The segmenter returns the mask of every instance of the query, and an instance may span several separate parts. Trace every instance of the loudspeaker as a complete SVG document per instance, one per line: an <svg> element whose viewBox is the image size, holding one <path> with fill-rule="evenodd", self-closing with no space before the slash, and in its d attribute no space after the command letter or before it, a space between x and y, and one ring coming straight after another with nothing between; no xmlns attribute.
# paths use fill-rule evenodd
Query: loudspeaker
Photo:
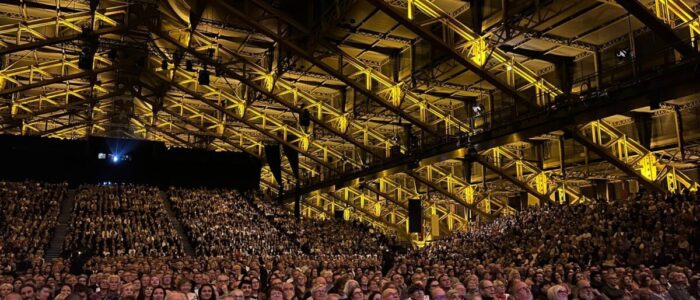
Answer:
<svg viewBox="0 0 700 300"><path fill-rule="evenodd" d="M409 221L409 233L420 233L422 228L422 214L421 199L410 199L408 207Z"/></svg>
<svg viewBox="0 0 700 300"><path fill-rule="evenodd" d="M344 218L344 211L342 210L335 210L334 212L334 216L335 220L343 220Z"/></svg>
<svg viewBox="0 0 700 300"><path fill-rule="evenodd" d="M397 158L401 156L402 155L401 151L401 147L398 145L392 145L390 148L390 158Z"/></svg>

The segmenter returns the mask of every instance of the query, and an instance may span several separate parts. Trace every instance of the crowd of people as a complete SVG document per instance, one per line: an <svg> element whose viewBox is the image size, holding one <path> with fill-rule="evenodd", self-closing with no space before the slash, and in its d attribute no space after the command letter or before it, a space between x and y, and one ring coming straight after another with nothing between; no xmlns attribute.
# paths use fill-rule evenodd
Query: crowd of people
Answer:
<svg viewBox="0 0 700 300"><path fill-rule="evenodd" d="M0 236L2 240L0 247L1 267L5 270L13 270L18 267L15 262L23 262L36 255L42 255L56 225L61 203L66 196L67 184L54 184L26 181L24 182L0 182Z"/></svg>
<svg viewBox="0 0 700 300"><path fill-rule="evenodd" d="M251 204L274 224L299 244L306 253L325 253L333 255L347 255L374 256L396 248L397 244L396 240L383 234L366 224L356 221L347 221L328 218L324 220L314 219L306 219L296 220L292 212L273 202L265 200L261 193L254 196L249 197Z"/></svg>
<svg viewBox="0 0 700 300"><path fill-rule="evenodd" d="M85 185L80 187L76 195L71 223L64 242L64 251L73 256L85 253L96 256L119 256L123 255L140 256L179 256L184 254L184 248L181 240L166 212L163 201L157 188L126 184L116 184L112 185Z"/></svg>
<svg viewBox="0 0 700 300"><path fill-rule="evenodd" d="M169 254L162 250L128 251L130 246L100 247L101 255L96 255L76 273L69 258L50 261L37 260L24 272L4 272L0 278L0 300L142 300L340 300L561 300L572 299L595 300L700 300L700 260L698 254L700 206L696 195L665 197L645 196L573 206L546 206L524 210L513 216L505 216L433 242L423 248L401 248L396 241L365 225L334 220L297 220L288 210L257 193L240 194L234 191L194 189L170 189L168 195L189 238L195 246L195 256ZM103 210L119 215L133 207L162 205L162 201L145 201L158 191L144 187L122 186L100 192L98 187L83 188L77 195L76 212L95 206L91 213L82 213L80 219L101 215ZM170 224L153 224L136 231L148 233L138 236L152 236L159 230L177 237ZM111 230L119 218L109 217L98 223ZM89 236L84 225L71 229L75 237ZM140 209L141 214L153 219L161 209ZM80 239L82 247L93 244L97 239ZM179 249L178 242L166 248ZM117 236L133 234L123 230Z"/></svg>
<svg viewBox="0 0 700 300"><path fill-rule="evenodd" d="M237 192L232 190L178 189L169 189L169 197L177 214L179 219L184 226L189 239L193 242L195 249L195 254L201 256L220 256L234 253L242 255L268 255L299 254L299 249L287 236L276 229L267 219L263 217Z"/></svg>

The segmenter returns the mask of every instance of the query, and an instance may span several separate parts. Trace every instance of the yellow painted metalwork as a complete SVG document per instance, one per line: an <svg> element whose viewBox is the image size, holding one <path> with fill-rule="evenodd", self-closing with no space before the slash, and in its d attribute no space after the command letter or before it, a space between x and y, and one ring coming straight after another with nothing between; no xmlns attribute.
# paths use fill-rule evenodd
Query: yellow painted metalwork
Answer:
<svg viewBox="0 0 700 300"><path fill-rule="evenodd" d="M238 51L232 50L221 44L215 39L198 32L193 33L192 47L198 52L205 53L210 49L216 49L219 56L226 60L240 61L250 67L248 71L259 75L252 80L255 81L261 81L264 88L269 91L277 95L283 100L289 100L286 95L292 95L290 103L295 106L302 102L305 106L317 119L331 123L331 127L337 128L342 132L368 146L377 147L381 148L389 141L387 137L375 130L366 126L363 122L356 121L350 118L348 113L344 113L321 99L318 99L310 94L299 89L296 84L290 82L278 76L276 72L268 70L260 65L253 59L241 56ZM367 84L371 84L373 70L368 69ZM168 34L174 35L171 30ZM242 107L239 112L242 114ZM243 60L238 60L238 58L243 58Z"/></svg>
<svg viewBox="0 0 700 300"><path fill-rule="evenodd" d="M565 180L555 180L546 172L541 170L533 163L525 160L519 155L502 146L489 149L481 153L481 156L490 157L494 167L504 170L515 166L516 171L516 180L524 183L531 187L538 193L540 197L546 197L554 202L576 202L576 203L590 201L578 191L565 185ZM555 193L559 190L563 190L563 193L558 193L558 199L554 199Z"/></svg>
<svg viewBox="0 0 700 300"><path fill-rule="evenodd" d="M346 161L356 167L360 167L361 163L348 157L341 152L332 148L321 140L312 140L308 134L294 127L288 125L253 107L246 107L246 101L238 96L235 91L227 91L212 85L199 85L196 76L191 72L184 71L179 69L175 70L162 71L155 58L153 58L151 68L153 74L160 77L164 80L170 81L171 79L167 74L171 73L174 84L179 86L201 96L215 103L222 103L222 106L227 109L245 109L246 113L240 116L243 119L266 128L271 133L280 133L285 137L289 137L288 141L299 144L299 148L308 155L317 157L322 160L327 156L333 157L335 162L342 161Z"/></svg>
<svg viewBox="0 0 700 300"><path fill-rule="evenodd" d="M509 71L529 84L519 88L524 89L533 86L537 89L538 99L553 99L557 96L564 93L553 84L542 79L533 71L522 64L515 61L503 51L498 48L491 45L486 42L486 37L478 35L467 26L443 10L434 2L427 0L413 0L414 7L427 16L440 22L449 28L465 40L464 44L458 46L458 49L469 56L470 60L474 61L477 65L482 66L492 59Z"/></svg>
<svg viewBox="0 0 700 300"><path fill-rule="evenodd" d="M104 13L96 12L94 20L91 12L87 11L67 14L57 14L56 16L23 21L19 23L4 25L0 26L0 36L11 34L16 38L16 45L22 44L22 33L27 32L35 40L43 40L51 38L41 32L53 32L56 36L59 32L64 35L69 34L73 31L75 33L82 33L82 28L85 23L93 21L100 21L107 25L115 27L120 23L116 20L117 16L126 17L129 5L117 5L106 8ZM94 29L100 28L95 25ZM26 39L30 41L33 39Z"/></svg>
<svg viewBox="0 0 700 300"><path fill-rule="evenodd" d="M641 168L641 174L647 179L654 182L657 178L657 160L654 154L650 152L642 157L640 162ZM628 158L627 154L630 153L627 151L625 151L624 156L626 162Z"/></svg>
<svg viewBox="0 0 700 300"><path fill-rule="evenodd" d="M481 37L468 44L471 47L467 47L469 55L472 61L473 61L479 66L483 66L487 61L489 53L489 49L486 41L484 37Z"/></svg>
<svg viewBox="0 0 700 300"><path fill-rule="evenodd" d="M536 189L539 193L544 194L548 193L548 179L547 175L543 172L542 172L537 175L536 175L535 179L536 185L535 183Z"/></svg>
<svg viewBox="0 0 700 300"><path fill-rule="evenodd" d="M696 12L687 4L682 0L655 0L655 10L657 17L661 19L666 23L674 27L676 26L687 25L689 28L691 43L695 46L697 42L696 40L700 33L700 18ZM676 18L680 19L683 22L680 24L676 24Z"/></svg>
<svg viewBox="0 0 700 300"><path fill-rule="evenodd" d="M591 141L605 150L612 155L612 157L627 165L645 179L658 184L660 180L666 180L666 189L671 192L678 192L686 189L692 191L698 189L698 183L671 165L662 163L655 154L621 132L603 120L599 120L587 124L579 128L579 133L585 138Z"/></svg>
<svg viewBox="0 0 700 300"><path fill-rule="evenodd" d="M472 185L469 185L463 189L466 203L471 204L473 204L475 200L475 193L474 189Z"/></svg>

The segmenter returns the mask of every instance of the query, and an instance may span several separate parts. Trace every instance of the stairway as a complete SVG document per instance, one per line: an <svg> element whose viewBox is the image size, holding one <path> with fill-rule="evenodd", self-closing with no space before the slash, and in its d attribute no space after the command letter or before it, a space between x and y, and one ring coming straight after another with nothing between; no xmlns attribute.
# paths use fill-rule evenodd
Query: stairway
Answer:
<svg viewBox="0 0 700 300"><path fill-rule="evenodd" d="M47 260L58 258L61 256L63 249L63 244L68 227L68 223L70 222L75 199L76 190L70 188L67 192L60 205L60 211L57 224L54 230L51 240L45 253L44 258Z"/></svg>
<svg viewBox="0 0 700 300"><path fill-rule="evenodd" d="M159 193L161 198L163 202L169 218L174 227L180 236L183 243L185 253L189 256L194 256L195 254L193 248L187 235L172 207L172 203L169 197L165 191L160 191Z"/></svg>

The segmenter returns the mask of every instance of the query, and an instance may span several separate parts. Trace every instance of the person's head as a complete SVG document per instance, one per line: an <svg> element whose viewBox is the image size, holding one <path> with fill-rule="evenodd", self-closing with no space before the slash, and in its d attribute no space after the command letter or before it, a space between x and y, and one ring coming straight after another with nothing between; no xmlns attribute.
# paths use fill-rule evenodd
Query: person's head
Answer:
<svg viewBox="0 0 700 300"><path fill-rule="evenodd" d="M472 292L478 290L479 279L476 275L472 274L467 279L467 283L466 288L468 292Z"/></svg>
<svg viewBox="0 0 700 300"><path fill-rule="evenodd" d="M293 284L289 282L284 282L282 285L282 291L283 291L285 295L285 299L290 300L294 298L295 294L295 289Z"/></svg>
<svg viewBox="0 0 700 300"><path fill-rule="evenodd" d="M505 295L506 291L505 283L503 281L499 280L495 280L493 281L494 291L494 295L498 296L502 296Z"/></svg>
<svg viewBox="0 0 700 300"><path fill-rule="evenodd" d="M177 291L181 292L186 294L187 293L191 292L192 288L192 284L190 280L185 278L181 278L177 283Z"/></svg>
<svg viewBox="0 0 700 300"><path fill-rule="evenodd" d="M23 300L34 300L35 296L35 289L33 285L27 284L25 284L20 287L20 294Z"/></svg>
<svg viewBox="0 0 700 300"><path fill-rule="evenodd" d="M433 300L445 300L446 298L446 294L445 290L440 287L435 287L430 290L430 299Z"/></svg>
<svg viewBox="0 0 700 300"><path fill-rule="evenodd" d="M164 300L165 298L166 292L165 288L161 286L156 286L158 287L153 288L153 291L150 300Z"/></svg>
<svg viewBox="0 0 700 300"><path fill-rule="evenodd" d="M364 293L361 287L357 286L359 287L356 287L351 290L349 295L347 295L347 299L354 300L364 300Z"/></svg>
<svg viewBox="0 0 700 300"><path fill-rule="evenodd" d="M231 300L244 300L245 298L244 292L240 289L235 289L229 294L234 298Z"/></svg>
<svg viewBox="0 0 700 300"><path fill-rule="evenodd" d="M360 286L358 282L355 280L350 279L352 280L347 280L344 285L343 291L344 295L348 298L352 298L351 297L352 290Z"/></svg>
<svg viewBox="0 0 700 300"><path fill-rule="evenodd" d="M533 296L529 286L525 281L519 280L515 280L512 285L510 294L516 299L514 300L532 300Z"/></svg>
<svg viewBox="0 0 700 300"><path fill-rule="evenodd" d="M108 277L108 289L110 292L117 293L119 292L121 285L121 280L119 276L117 275L112 275Z"/></svg>
<svg viewBox="0 0 700 300"><path fill-rule="evenodd" d="M270 279L270 286L274 286L281 287L281 285L283 282L281 278L277 277ZM251 280L252 288L254 291L259 290L260 284L258 279L256 278L252 278Z"/></svg>
<svg viewBox="0 0 700 300"><path fill-rule="evenodd" d="M51 292L52 290L50 286L44 285L38 291L37 299L40 300L49 300L51 296Z"/></svg>
<svg viewBox="0 0 700 300"><path fill-rule="evenodd" d="M464 300L464 298L460 295L459 294L457 290L453 289L450 289L446 294L446 299L449 300Z"/></svg>
<svg viewBox="0 0 700 300"><path fill-rule="evenodd" d="M449 290L451 287L451 280L448 274L442 274L442 275L438 277L439 284L442 289L445 290Z"/></svg>
<svg viewBox="0 0 700 300"><path fill-rule="evenodd" d="M134 297L136 292L135 288L133 284L127 284L122 286L121 296L124 298L127 297Z"/></svg>
<svg viewBox="0 0 700 300"><path fill-rule="evenodd" d="M9 293L2 299L5 300L23 300L23 298L20 294L16 293Z"/></svg>
<svg viewBox="0 0 700 300"><path fill-rule="evenodd" d="M425 294L422 286L418 284L412 284L412 285L408 287L407 291L409 296L411 300L424 300L424 298Z"/></svg>
<svg viewBox="0 0 700 300"><path fill-rule="evenodd" d="M0 298L3 298L9 294L13 292L13 285L9 283L2 283L4 284L0 284Z"/></svg>
<svg viewBox="0 0 700 300"><path fill-rule="evenodd" d="M165 297L165 300L188 300L188 298L185 293L184 293L180 291L170 291L172 292L168 292Z"/></svg>
<svg viewBox="0 0 700 300"><path fill-rule="evenodd" d="M66 296L72 293L72 289L71 285L67 284L64 284L60 286L59 294L67 295Z"/></svg>
<svg viewBox="0 0 700 300"><path fill-rule="evenodd" d="M313 300L325 300L327 295L327 293L325 285L317 285L312 288L311 293Z"/></svg>
<svg viewBox="0 0 700 300"><path fill-rule="evenodd" d="M202 284L198 291L198 300L211 300L216 298L216 294L214 290L214 287L210 284Z"/></svg>
<svg viewBox="0 0 700 300"><path fill-rule="evenodd" d="M577 293L577 298L584 300L593 300L595 297L591 284L588 280L582 279L577 281L576 289Z"/></svg>
<svg viewBox="0 0 700 300"><path fill-rule="evenodd" d="M564 300L568 299L569 292L568 288L569 287L564 284L556 284L558 285L554 285L547 290L547 299L550 300Z"/></svg>
<svg viewBox="0 0 700 300"><path fill-rule="evenodd" d="M143 293L145 297L145 299L150 299L150 298L153 293L154 287L150 286L147 286L143 287Z"/></svg>
<svg viewBox="0 0 700 300"><path fill-rule="evenodd" d="M150 279L149 283L150 285L155 287L156 286L160 286L160 278L157 276L151 276Z"/></svg>
<svg viewBox="0 0 700 300"><path fill-rule="evenodd" d="M381 300L382 297L381 293L377 292L371 292L369 295L367 300Z"/></svg>
<svg viewBox="0 0 700 300"><path fill-rule="evenodd" d="M278 286L272 286L269 288L268 295L268 300L286 300L284 292L280 285L276 285Z"/></svg>
<svg viewBox="0 0 700 300"><path fill-rule="evenodd" d="M665 292L665 287L661 283L659 280L651 280L650 285L650 289L655 293L660 294Z"/></svg>
<svg viewBox="0 0 700 300"><path fill-rule="evenodd" d="M495 288L493 283L489 280L482 280L479 285L480 295L481 293L482 298L486 299L489 298L493 298L495 294Z"/></svg>
<svg viewBox="0 0 700 300"><path fill-rule="evenodd" d="M610 286L616 286L619 284L619 280L618 276L615 272L611 272L605 275L605 283Z"/></svg>
<svg viewBox="0 0 700 300"><path fill-rule="evenodd" d="M402 275L397 273L393 275L392 276L392 282L398 286L400 286L404 284L404 279Z"/></svg>
<svg viewBox="0 0 700 300"><path fill-rule="evenodd" d="M238 288L242 291L245 297L250 297L252 294L252 285L251 281L246 279L247 280L242 280L239 284Z"/></svg>
<svg viewBox="0 0 700 300"><path fill-rule="evenodd" d="M395 288L390 287L385 289L382 292L382 300L399 300L400 296L398 290Z"/></svg>

